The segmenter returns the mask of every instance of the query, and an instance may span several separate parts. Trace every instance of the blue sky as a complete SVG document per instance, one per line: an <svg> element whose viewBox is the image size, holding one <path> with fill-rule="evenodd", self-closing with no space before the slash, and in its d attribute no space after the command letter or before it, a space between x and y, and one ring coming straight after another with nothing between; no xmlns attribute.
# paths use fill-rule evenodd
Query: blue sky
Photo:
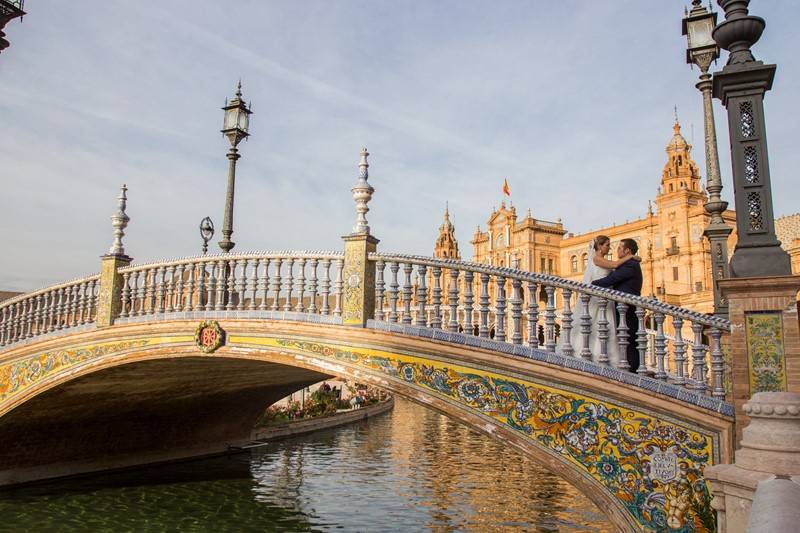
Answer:
<svg viewBox="0 0 800 533"><path fill-rule="evenodd" d="M685 64L680 22L687 1L627 1L494 2L460 1L149 2L28 0L24 22L12 21L5 29L12 46L0 55L0 181L0 227L3 231L0 289L25 290L96 272L113 239L110 221L120 184L128 183L130 220L125 247L137 262L200 253L199 220L208 214L221 229L227 167L227 141L221 137L222 105L241 76L245 98L252 101L251 139L241 146L235 209L235 251L274 249L338 249L356 219L350 189L356 180L359 149L365 145L371 153L370 181L376 190L367 218L383 250L430 255L447 200L463 253L471 256L470 238L502 199L501 184L507 177L518 212L549 220L561 217L567 230L577 233L642 216L659 183L675 107L704 175L701 97L694 87L698 73ZM800 92L800 62L796 28L800 22L798 1L752 1L751 12L767 19L767 30L753 51L758 59L778 64L777 81L765 100L776 216L798 211L800 154L793 142L800 116L795 98ZM727 123L723 108L715 101L725 198L732 202Z"/></svg>

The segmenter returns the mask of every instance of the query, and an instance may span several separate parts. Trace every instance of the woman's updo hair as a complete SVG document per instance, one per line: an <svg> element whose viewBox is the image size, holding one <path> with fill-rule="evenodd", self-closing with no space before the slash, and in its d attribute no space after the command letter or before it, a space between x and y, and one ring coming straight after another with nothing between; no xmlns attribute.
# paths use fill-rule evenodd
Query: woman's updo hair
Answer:
<svg viewBox="0 0 800 533"><path fill-rule="evenodd" d="M600 246L601 246L609 242L610 242L610 238L607 236L603 235L599 235L594 238L594 244L593 246L594 250L598 250Z"/></svg>

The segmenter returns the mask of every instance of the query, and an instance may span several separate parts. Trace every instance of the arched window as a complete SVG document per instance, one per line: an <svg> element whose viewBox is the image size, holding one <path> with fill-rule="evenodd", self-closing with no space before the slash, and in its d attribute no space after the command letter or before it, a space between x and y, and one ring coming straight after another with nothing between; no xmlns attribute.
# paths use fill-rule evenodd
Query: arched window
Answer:
<svg viewBox="0 0 800 533"><path fill-rule="evenodd" d="M581 270L584 271L587 269L588 255L587 253L583 253L581 257L581 266L582 264Z"/></svg>
<svg viewBox="0 0 800 533"><path fill-rule="evenodd" d="M576 255L571 256L571 272L574 273L578 272L578 259Z"/></svg>
<svg viewBox="0 0 800 533"><path fill-rule="evenodd" d="M495 242L496 248L502 248L504 244L503 241L503 237L502 232L501 234L497 236L497 238Z"/></svg>
<svg viewBox="0 0 800 533"><path fill-rule="evenodd" d="M669 187L669 192L674 192L674 189L673 184L670 184Z"/></svg>

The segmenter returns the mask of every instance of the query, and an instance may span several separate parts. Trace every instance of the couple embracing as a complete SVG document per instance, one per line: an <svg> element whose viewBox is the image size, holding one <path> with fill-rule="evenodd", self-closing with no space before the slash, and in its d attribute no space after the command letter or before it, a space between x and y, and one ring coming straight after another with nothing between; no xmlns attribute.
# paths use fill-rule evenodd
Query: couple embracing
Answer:
<svg viewBox="0 0 800 533"><path fill-rule="evenodd" d="M589 258L584 272L583 283L608 288L639 296L641 292L642 283L641 258L637 256L638 246L634 239L621 239L616 251L617 260L606 259L610 249L610 238L604 235L597 235L589 245ZM616 367L623 356L627 359L631 372L636 372L639 365L639 356L636 347L635 336L638 329L638 321L634 306L629 306L626 313L625 321L630 335L626 354L620 354L617 336L617 326L620 321L615 302L608 299L606 313L608 323L609 335L607 343L607 351L610 365ZM598 298L592 297L589 303L589 311L592 321L591 335L589 339L593 358L597 362L600 352L600 342L597 324L600 318L600 307ZM582 346L579 328L572 329L571 342L573 346Z"/></svg>

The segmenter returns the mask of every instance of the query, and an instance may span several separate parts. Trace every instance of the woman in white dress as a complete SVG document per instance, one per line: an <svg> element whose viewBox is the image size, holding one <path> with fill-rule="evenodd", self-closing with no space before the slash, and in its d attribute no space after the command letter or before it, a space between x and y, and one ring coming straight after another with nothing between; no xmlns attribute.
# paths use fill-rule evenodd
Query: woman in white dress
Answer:
<svg viewBox="0 0 800 533"><path fill-rule="evenodd" d="M612 260L606 259L610 249L610 237L603 235L597 235L589 245L589 258L584 271L583 282L590 285L592 281L605 277L627 260L642 260L638 255L621 260ZM610 366L616 367L620 359L616 329L615 302L608 300L606 310L606 318L608 325L607 354ZM589 339L589 346L592 353L592 361L599 362L601 347L598 329L601 311L598 298L592 297L589 302L589 314L591 318L591 331ZM579 354L583 346L583 339L580 326L583 313L582 304L578 298L573 308L573 328L570 336L570 340L575 354Z"/></svg>

